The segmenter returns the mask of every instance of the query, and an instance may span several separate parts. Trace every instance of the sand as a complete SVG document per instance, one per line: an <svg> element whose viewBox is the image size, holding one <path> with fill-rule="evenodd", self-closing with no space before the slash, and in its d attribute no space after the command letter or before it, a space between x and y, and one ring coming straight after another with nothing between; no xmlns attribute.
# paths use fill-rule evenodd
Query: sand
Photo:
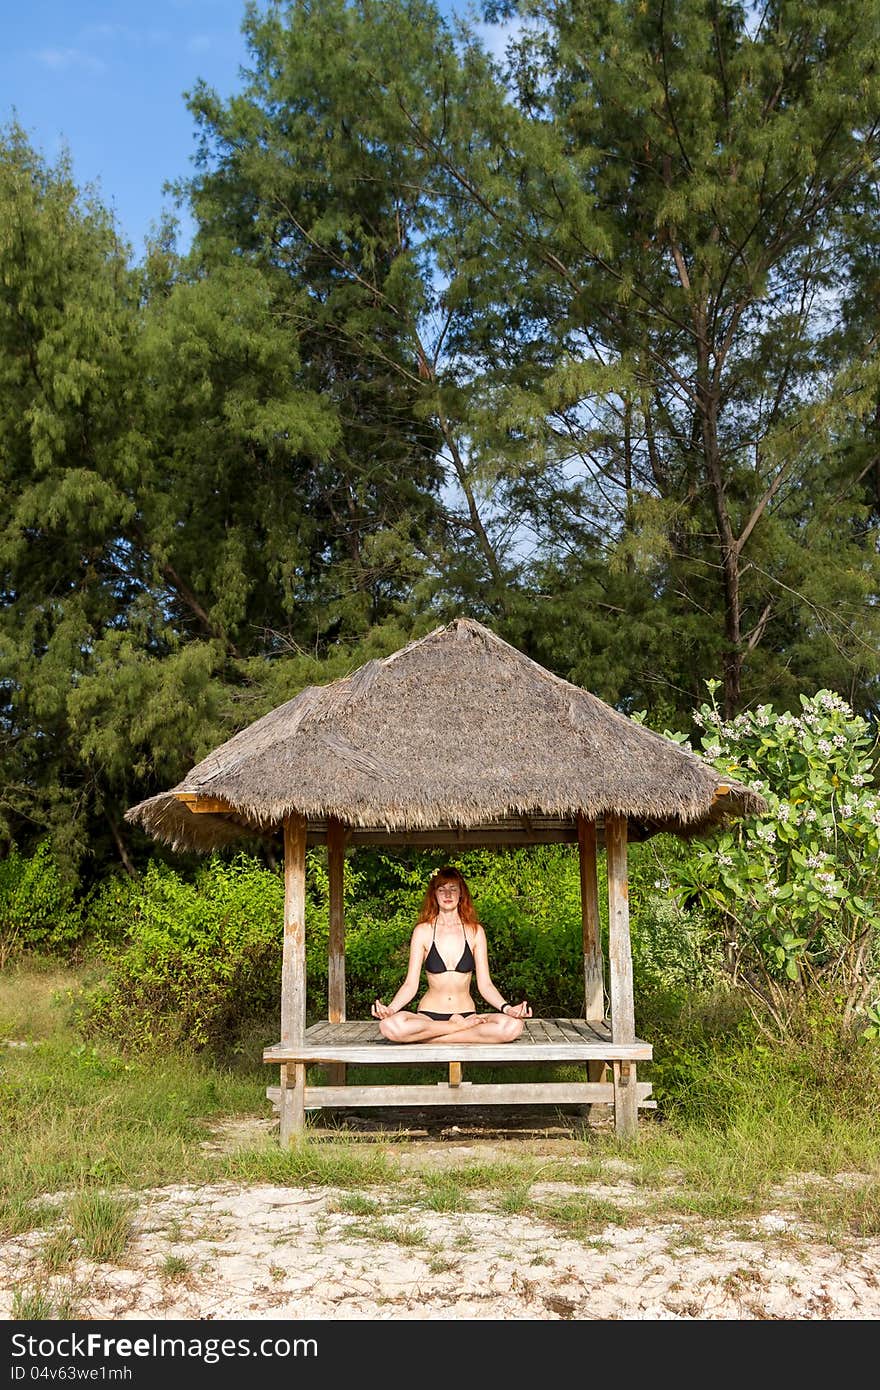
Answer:
<svg viewBox="0 0 880 1390"><path fill-rule="evenodd" d="M44 1251L52 1226L0 1241L0 1319L12 1317L14 1295L38 1287L54 1299L67 1299L76 1319L226 1320L281 1319L411 1320L474 1319L561 1320L876 1319L880 1314L880 1241L849 1235L833 1237L804 1223L798 1212L797 1192L861 1181L855 1174L826 1179L806 1174L770 1198L763 1210L733 1223L692 1216L651 1217L645 1209L651 1195L631 1182L632 1172L623 1159L604 1164L601 1179L571 1180L571 1159L584 1148L558 1137L524 1135L502 1142L459 1132L455 1128L416 1144L411 1137L381 1141L402 1165L453 1178L456 1167L525 1156L537 1157L539 1170L528 1191L528 1210L514 1210L501 1193L460 1190L457 1200L437 1188L433 1198L371 1185L361 1194L333 1187L222 1183L207 1186L173 1185L132 1193L134 1220L131 1242L122 1258L101 1264L80 1257L59 1272L47 1273ZM588 1204L590 1216L574 1230L545 1217L554 1205ZM208 1141L217 1149L253 1140L256 1121ZM566 1164L566 1181L553 1179L562 1159ZM57 1193L52 1199L63 1205L70 1194Z"/></svg>

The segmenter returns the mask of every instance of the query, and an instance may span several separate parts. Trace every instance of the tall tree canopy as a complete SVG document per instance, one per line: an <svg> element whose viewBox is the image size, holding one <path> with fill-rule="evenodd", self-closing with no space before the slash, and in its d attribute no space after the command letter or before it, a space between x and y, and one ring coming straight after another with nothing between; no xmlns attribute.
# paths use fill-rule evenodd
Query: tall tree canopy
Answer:
<svg viewBox="0 0 880 1390"><path fill-rule="evenodd" d="M434 137L437 160L447 164L482 227L489 255L471 273L474 306L502 428L496 446L499 471L543 538L532 573L556 622L527 628L557 666L572 649L574 674L589 681L592 661L617 653L612 692L655 705L665 680L674 706L693 699L708 670L723 676L726 711L758 697L792 701L803 686L835 685L861 708L875 709L878 637L876 279L877 211L880 9L875 3L737 5L718 0L525 2L485 7L491 16L518 19L497 84L471 90L473 126L489 133L477 160Z"/></svg>
<svg viewBox="0 0 880 1390"><path fill-rule="evenodd" d="M604 695L672 713L692 705L708 672L723 675L727 711L763 695L791 701L804 685L834 685L868 711L876 703L878 571L874 259L877 224L878 5L782 3L751 7L711 0L603 0L485 5L486 18L510 24L505 60L493 62L480 35L462 27L456 37L427 0L299 0L246 18L254 63L244 92L225 104L203 88L194 94L205 172L191 187L204 232L281 270L317 338L345 365L346 387L360 411L379 362L382 401L401 400L434 427L420 442L438 451L460 503L452 547L434 535L441 594L494 614L513 636ZM312 358L325 384L329 359Z"/></svg>
<svg viewBox="0 0 880 1390"><path fill-rule="evenodd" d="M545 664L622 706L679 726L700 701L705 678L721 677L726 714L765 698L780 707L827 687L876 720L880 669L880 390L877 353L880 0L773 0L758 7L718 0L529 0L485 5L481 26L445 19L433 0L292 0L244 10L250 67L229 97L198 84L187 98L200 134L195 171L183 187L198 229L187 256L162 232L136 267L104 210L75 188L66 164L50 169L15 128L0 137L0 631L5 835L17 839L48 828L82 848L106 841L125 857L119 812L269 706L462 610L487 620Z"/></svg>

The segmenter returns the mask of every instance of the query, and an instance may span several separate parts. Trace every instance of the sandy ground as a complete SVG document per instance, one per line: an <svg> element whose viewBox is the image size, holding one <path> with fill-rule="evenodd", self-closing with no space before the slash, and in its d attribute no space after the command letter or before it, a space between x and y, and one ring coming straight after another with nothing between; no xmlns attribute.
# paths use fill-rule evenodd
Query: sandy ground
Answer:
<svg viewBox="0 0 880 1390"><path fill-rule="evenodd" d="M606 1166L602 1181L554 1182L552 1169L581 1151L570 1139L525 1133L503 1143L453 1128L436 1138L382 1141L402 1164L453 1176L456 1166L526 1155L539 1158L539 1173L528 1191L531 1207L589 1198L613 1203L623 1218L596 1223L574 1236L539 1216L505 1211L499 1193L466 1191L460 1210L435 1210L424 1201L406 1204L399 1188L369 1188L362 1196L375 1207L353 1211L351 1190L262 1185L171 1186L137 1193L133 1240L121 1261L98 1265L85 1260L48 1277L42 1252L49 1233L44 1229L0 1242L0 1318L10 1319L14 1292L36 1288L73 1302L77 1319L350 1319L472 1319L789 1320L874 1319L880 1316L880 1241L851 1238L831 1246L822 1232L804 1227L787 1192L779 1194L760 1215L727 1226L702 1218L650 1219L643 1210L645 1195L628 1179L625 1161ZM217 1149L254 1139L255 1121L207 1141ZM823 1181L804 1174L803 1183Z"/></svg>

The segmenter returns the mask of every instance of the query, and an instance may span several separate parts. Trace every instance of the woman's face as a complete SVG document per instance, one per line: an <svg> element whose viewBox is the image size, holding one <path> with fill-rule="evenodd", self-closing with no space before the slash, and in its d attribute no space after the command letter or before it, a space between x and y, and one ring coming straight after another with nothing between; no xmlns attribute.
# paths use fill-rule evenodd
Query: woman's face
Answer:
<svg viewBox="0 0 880 1390"><path fill-rule="evenodd" d="M441 910L450 911L457 907L461 894L460 884L454 880L441 882L434 890Z"/></svg>

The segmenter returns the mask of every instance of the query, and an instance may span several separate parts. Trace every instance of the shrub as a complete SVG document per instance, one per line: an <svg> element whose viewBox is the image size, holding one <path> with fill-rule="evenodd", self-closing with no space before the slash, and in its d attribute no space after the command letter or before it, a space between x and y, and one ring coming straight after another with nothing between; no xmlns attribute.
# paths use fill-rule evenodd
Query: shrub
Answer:
<svg viewBox="0 0 880 1390"><path fill-rule="evenodd" d="M190 882L164 864L153 862L140 882L112 879L97 892L89 904L88 929L107 949L105 980L89 994L79 1020L85 1037L101 1034L120 1048L229 1048L248 1024L277 1012L280 999L283 932L283 878L254 859L242 854L231 861L212 856ZM470 851L454 858L469 882L488 935L493 979L508 998L528 997L537 1013L579 1014L583 1007L583 987L579 871L576 851L569 845L514 852ZM387 854L364 850L345 860L347 1010L349 1017L367 1017L374 997L391 998L405 977L410 937L429 877L443 861L441 854ZM324 853L318 849L307 854L306 947L309 1021L326 1016L329 887Z"/></svg>
<svg viewBox="0 0 880 1390"><path fill-rule="evenodd" d="M89 994L79 1022L85 1036L101 1033L124 1049L202 1048L233 1038L243 1022L277 1003L280 979L283 913L283 883L280 877L242 854L229 862L213 856L189 883L169 868L152 861L132 902L132 923L127 941L110 952L106 979Z"/></svg>
<svg viewBox="0 0 880 1390"><path fill-rule="evenodd" d="M783 1034L811 991L836 997L842 1029L875 1036L880 1020L880 798L873 786L876 746L869 727L838 695L824 689L812 697L801 696L801 714L777 713L768 704L723 722L714 704L704 704L694 718L704 729L701 752L722 774L744 780L765 796L769 810L694 845L688 857L670 867L679 898L713 912L722 929L728 966L734 979Z"/></svg>
<svg viewBox="0 0 880 1390"><path fill-rule="evenodd" d="M81 909L75 900L73 885L62 875L48 840L39 845L31 858L21 856L14 847L0 863L0 969L11 959L25 951L47 954L66 954L79 938L83 929Z"/></svg>

